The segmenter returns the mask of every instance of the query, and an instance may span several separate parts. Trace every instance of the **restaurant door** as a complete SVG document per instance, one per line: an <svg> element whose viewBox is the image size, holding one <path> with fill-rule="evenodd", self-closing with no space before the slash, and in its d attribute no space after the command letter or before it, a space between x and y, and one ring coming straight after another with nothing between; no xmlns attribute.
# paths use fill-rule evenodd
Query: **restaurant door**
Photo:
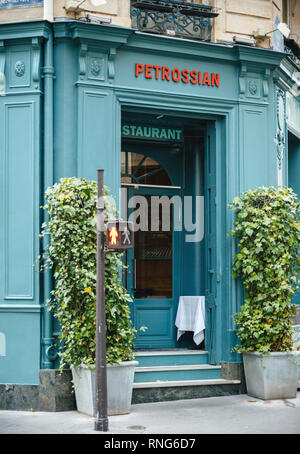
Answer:
<svg viewBox="0 0 300 454"><path fill-rule="evenodd" d="M133 220L135 227L135 248L127 251L127 287L133 299L130 307L133 324L138 331L135 341L135 348L171 348L177 346L175 321L180 291L180 243L181 236L180 225L181 209L180 186L173 186L168 174L159 161L147 155L147 147L143 146L141 150L122 152L122 185L127 193L128 219ZM165 146L160 152L165 154L171 151ZM158 150L156 145L156 155ZM148 149L151 155L150 147Z"/></svg>

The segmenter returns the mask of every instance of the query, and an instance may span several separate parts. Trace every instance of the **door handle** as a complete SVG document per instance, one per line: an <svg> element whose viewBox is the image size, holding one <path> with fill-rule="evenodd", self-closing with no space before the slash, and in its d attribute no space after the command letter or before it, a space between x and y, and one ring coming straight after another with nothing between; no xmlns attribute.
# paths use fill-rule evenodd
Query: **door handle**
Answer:
<svg viewBox="0 0 300 454"><path fill-rule="evenodd" d="M134 259L136 258L132 259L133 263L133 287L132 287L134 291L136 288L136 259Z"/></svg>
<svg viewBox="0 0 300 454"><path fill-rule="evenodd" d="M136 259L134 259L134 288L136 291Z"/></svg>

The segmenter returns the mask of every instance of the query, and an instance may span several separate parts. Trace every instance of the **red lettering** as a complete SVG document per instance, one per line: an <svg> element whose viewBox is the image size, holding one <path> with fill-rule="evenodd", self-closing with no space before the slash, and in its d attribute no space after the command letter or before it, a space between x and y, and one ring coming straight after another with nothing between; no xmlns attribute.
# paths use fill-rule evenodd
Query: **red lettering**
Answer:
<svg viewBox="0 0 300 454"><path fill-rule="evenodd" d="M145 78L153 79L152 78L152 73L151 75L152 65L150 65L146 64L145 67Z"/></svg>
<svg viewBox="0 0 300 454"><path fill-rule="evenodd" d="M172 78L174 82L178 82L180 79L180 72L178 68L174 68L172 71Z"/></svg>
<svg viewBox="0 0 300 454"><path fill-rule="evenodd" d="M208 84L206 85L210 85L210 80L208 72L205 72L204 74L203 81L203 85Z"/></svg>
<svg viewBox="0 0 300 454"><path fill-rule="evenodd" d="M215 74L216 73L212 73L211 76L211 84L212 86L217 85L215 86L219 87L219 73Z"/></svg>
<svg viewBox="0 0 300 454"><path fill-rule="evenodd" d="M163 66L162 69L162 80L167 79L169 82L170 80L170 69L167 67Z"/></svg>
<svg viewBox="0 0 300 454"><path fill-rule="evenodd" d="M155 78L158 79L159 79L159 71L161 68L161 66L153 65L153 67L155 70Z"/></svg>
<svg viewBox="0 0 300 454"><path fill-rule="evenodd" d="M144 72L145 78L150 79L156 78L154 79L158 80L161 72L161 79L169 81L172 79L176 83L180 81L186 84L187 83L203 85L214 86L219 87L220 81L219 73L211 73L198 71L193 70L189 72L186 68L181 71L177 68L170 69L170 68L166 66L162 66L146 64L136 63L135 66L135 77L139 77L140 74ZM153 76L152 70L154 70L154 74Z"/></svg>
<svg viewBox="0 0 300 454"><path fill-rule="evenodd" d="M139 63L136 63L135 66L135 76L138 77L140 73L142 73L144 69L144 65Z"/></svg>
<svg viewBox="0 0 300 454"><path fill-rule="evenodd" d="M187 69L183 69L185 70L182 70L181 74L182 76L181 81L185 83L187 83L189 79L189 73Z"/></svg>
<svg viewBox="0 0 300 454"><path fill-rule="evenodd" d="M196 84L197 82L197 71L191 71L190 74L190 81L192 84Z"/></svg>

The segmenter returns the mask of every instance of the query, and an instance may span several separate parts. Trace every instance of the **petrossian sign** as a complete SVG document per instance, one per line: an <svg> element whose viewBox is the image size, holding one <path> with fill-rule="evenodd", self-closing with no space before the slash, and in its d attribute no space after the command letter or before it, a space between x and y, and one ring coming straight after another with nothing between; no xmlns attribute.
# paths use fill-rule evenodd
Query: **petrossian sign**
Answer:
<svg viewBox="0 0 300 454"><path fill-rule="evenodd" d="M180 129L147 126L141 125L134 125L124 124L122 127L122 137L127 138L134 138L147 140L172 141L183 142L183 131Z"/></svg>
<svg viewBox="0 0 300 454"><path fill-rule="evenodd" d="M13 8L18 7L33 6L37 6L43 3L43 0L0 0L0 9L3 8Z"/></svg>
<svg viewBox="0 0 300 454"><path fill-rule="evenodd" d="M164 80L168 82L172 81L176 83L180 81L186 84L190 83L194 85L205 85L213 87L214 86L219 87L220 81L219 73L210 73L201 71L193 70L190 71L186 69L170 68L167 66L162 66L146 64L136 63L135 66L135 77L137 78L144 75L144 78L149 79Z"/></svg>

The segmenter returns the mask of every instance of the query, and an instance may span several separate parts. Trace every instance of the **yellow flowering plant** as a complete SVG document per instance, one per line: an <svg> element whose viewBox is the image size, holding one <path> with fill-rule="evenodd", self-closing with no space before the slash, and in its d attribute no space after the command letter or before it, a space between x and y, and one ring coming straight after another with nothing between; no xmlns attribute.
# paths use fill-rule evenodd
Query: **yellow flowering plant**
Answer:
<svg viewBox="0 0 300 454"><path fill-rule="evenodd" d="M96 215L97 187L96 182L74 177L62 179L47 190L45 195L46 201L44 208L49 214L49 222L42 225L42 237L50 232L50 242L47 252L44 256L44 267L49 265L53 270L55 284L52 294L52 298L48 302L49 307L57 318L60 326L59 346L60 367L86 365L92 367L95 362L96 289L96 231L97 219ZM107 363L115 363L131 360L133 356L133 342L136 332L131 323L128 304L131 299L120 278L120 272L124 267L119 254L108 254L105 259L106 334L107 354ZM105 211L110 218L114 209L105 198Z"/></svg>
<svg viewBox="0 0 300 454"><path fill-rule="evenodd" d="M236 218L233 231L228 232L239 240L239 250L234 258L233 271L233 277L241 278L245 292L245 301L240 310L234 317L237 327L237 334L241 342L233 350L241 353L247 351L255 351L263 353L281 351L289 351L294 348L292 340L293 332L291 316L295 313L295 308L292 302L292 298L299 288L299 281L300 259L299 255L300 241L300 204L296 194L290 188L280 187L261 187L255 190L243 193L240 197L236 197L230 205L231 209L236 210Z"/></svg>

